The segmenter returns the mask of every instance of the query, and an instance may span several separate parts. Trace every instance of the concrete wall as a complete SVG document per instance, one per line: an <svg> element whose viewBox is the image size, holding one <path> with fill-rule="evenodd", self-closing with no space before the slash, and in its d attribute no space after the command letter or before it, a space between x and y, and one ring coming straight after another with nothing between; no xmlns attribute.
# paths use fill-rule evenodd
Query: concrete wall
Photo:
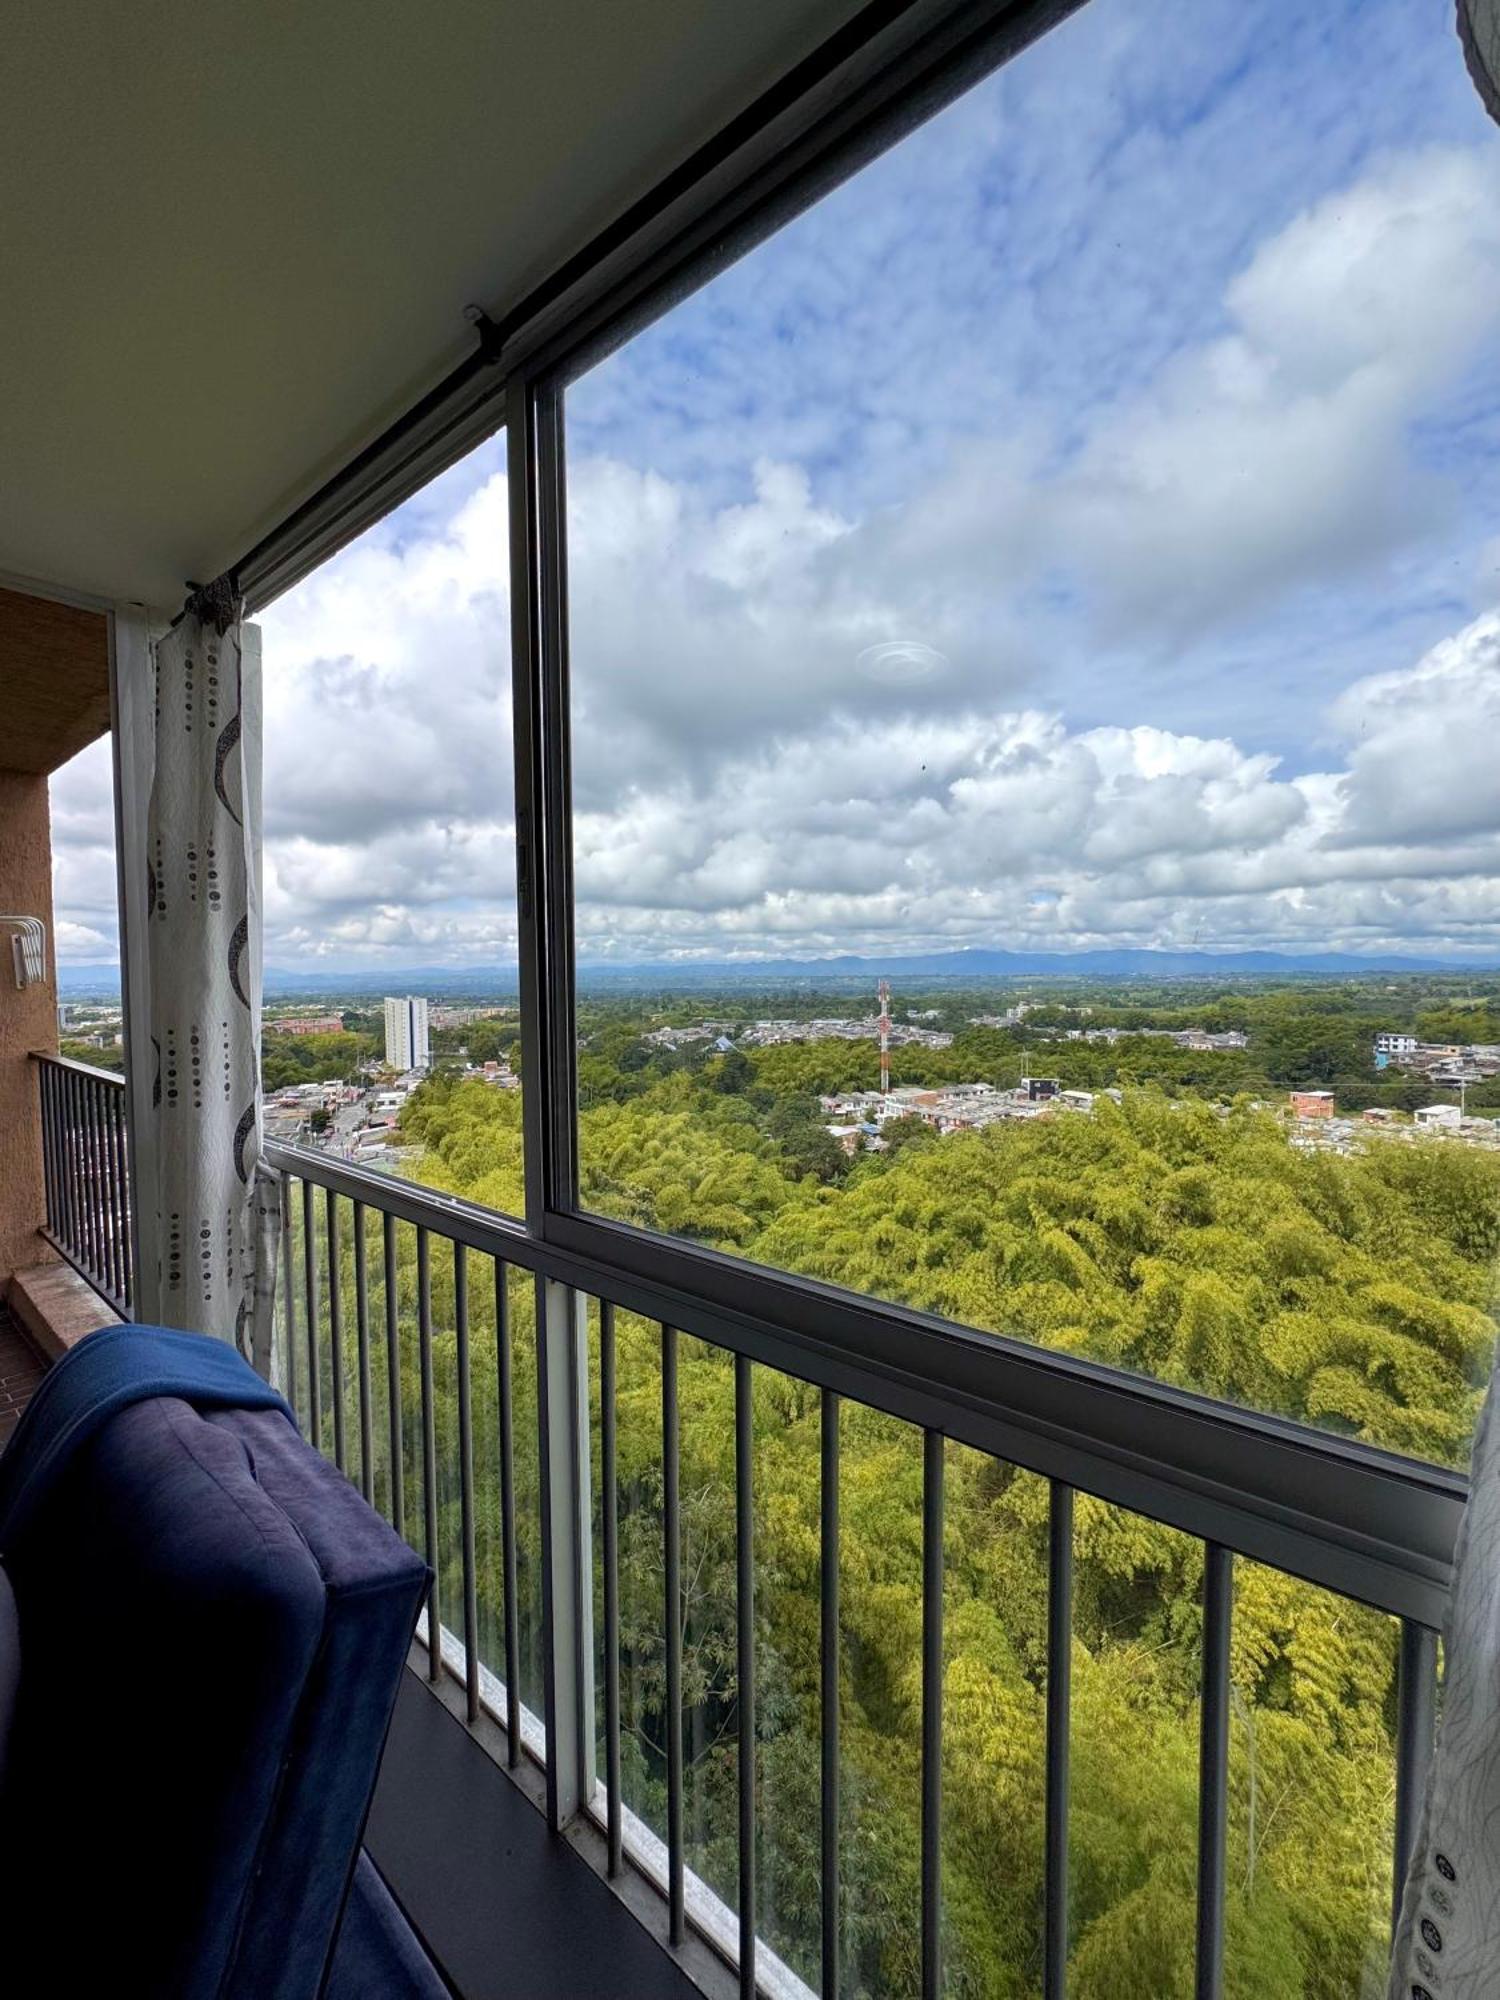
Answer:
<svg viewBox="0 0 1500 2000"><path fill-rule="evenodd" d="M13 1270L48 1259L52 1254L36 1233L45 1213L37 1082L29 1051L57 1049L56 996L48 780L45 776L0 769L0 913L40 916L48 927L48 982L16 990L9 930L0 932L0 1288Z"/></svg>

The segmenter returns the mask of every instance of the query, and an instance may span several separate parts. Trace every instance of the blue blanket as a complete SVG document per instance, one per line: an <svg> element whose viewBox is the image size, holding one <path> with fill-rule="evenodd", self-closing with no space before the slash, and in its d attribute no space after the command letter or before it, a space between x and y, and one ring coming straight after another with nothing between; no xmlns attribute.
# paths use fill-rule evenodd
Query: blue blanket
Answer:
<svg viewBox="0 0 1500 2000"><path fill-rule="evenodd" d="M160 1396L178 1397L196 1408L278 1409L296 1427L294 1412L233 1348L209 1335L122 1323L99 1329L70 1349L42 1379L0 1459L0 1552L15 1545L31 1514L67 1466L71 1454L117 1412L137 1402Z"/></svg>

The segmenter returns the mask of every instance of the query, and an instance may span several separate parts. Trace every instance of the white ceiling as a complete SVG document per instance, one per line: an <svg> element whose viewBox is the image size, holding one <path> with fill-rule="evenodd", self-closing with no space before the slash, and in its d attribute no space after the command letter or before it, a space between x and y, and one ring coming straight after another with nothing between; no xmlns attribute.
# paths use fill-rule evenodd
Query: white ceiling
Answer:
<svg viewBox="0 0 1500 2000"><path fill-rule="evenodd" d="M469 349L465 303L501 312L855 11L849 0L397 0L135 0L48 0L7 10L0 78L0 571L106 597L173 605L186 578L206 579L227 566Z"/></svg>

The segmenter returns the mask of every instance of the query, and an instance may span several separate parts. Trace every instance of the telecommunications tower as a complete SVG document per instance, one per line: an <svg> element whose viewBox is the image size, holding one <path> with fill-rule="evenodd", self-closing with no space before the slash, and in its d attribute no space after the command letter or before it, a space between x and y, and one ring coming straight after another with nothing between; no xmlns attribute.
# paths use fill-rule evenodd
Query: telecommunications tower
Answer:
<svg viewBox="0 0 1500 2000"><path fill-rule="evenodd" d="M890 1089L890 1069L889 1050L890 1020L889 1008L890 988L888 980L883 977L878 984L879 1015L878 1020L880 1055L880 1091L883 1099L888 1097Z"/></svg>

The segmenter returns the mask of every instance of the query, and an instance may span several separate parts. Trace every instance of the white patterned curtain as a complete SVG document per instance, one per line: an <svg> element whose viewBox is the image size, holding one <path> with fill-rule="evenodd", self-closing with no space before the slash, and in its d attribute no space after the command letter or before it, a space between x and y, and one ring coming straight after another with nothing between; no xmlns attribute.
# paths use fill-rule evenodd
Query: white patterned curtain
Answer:
<svg viewBox="0 0 1500 2000"><path fill-rule="evenodd" d="M1500 1588L1500 1379L1491 1381L1472 1455L1470 1494L1461 1524L1444 1633L1444 1678L1441 1723L1427 1778L1420 1825L1406 1881L1393 1951L1388 2000L1491 2000L1500 1990Z"/></svg>
<svg viewBox="0 0 1500 2000"><path fill-rule="evenodd" d="M155 682L154 753L148 822L147 945L152 1086L154 1187L140 1192L155 1208L159 1314L164 1323L232 1341L263 1375L268 1375L279 1202L275 1180L263 1166L260 1075L261 1001L260 794L261 708L259 635L222 588L200 593L153 651Z"/></svg>

